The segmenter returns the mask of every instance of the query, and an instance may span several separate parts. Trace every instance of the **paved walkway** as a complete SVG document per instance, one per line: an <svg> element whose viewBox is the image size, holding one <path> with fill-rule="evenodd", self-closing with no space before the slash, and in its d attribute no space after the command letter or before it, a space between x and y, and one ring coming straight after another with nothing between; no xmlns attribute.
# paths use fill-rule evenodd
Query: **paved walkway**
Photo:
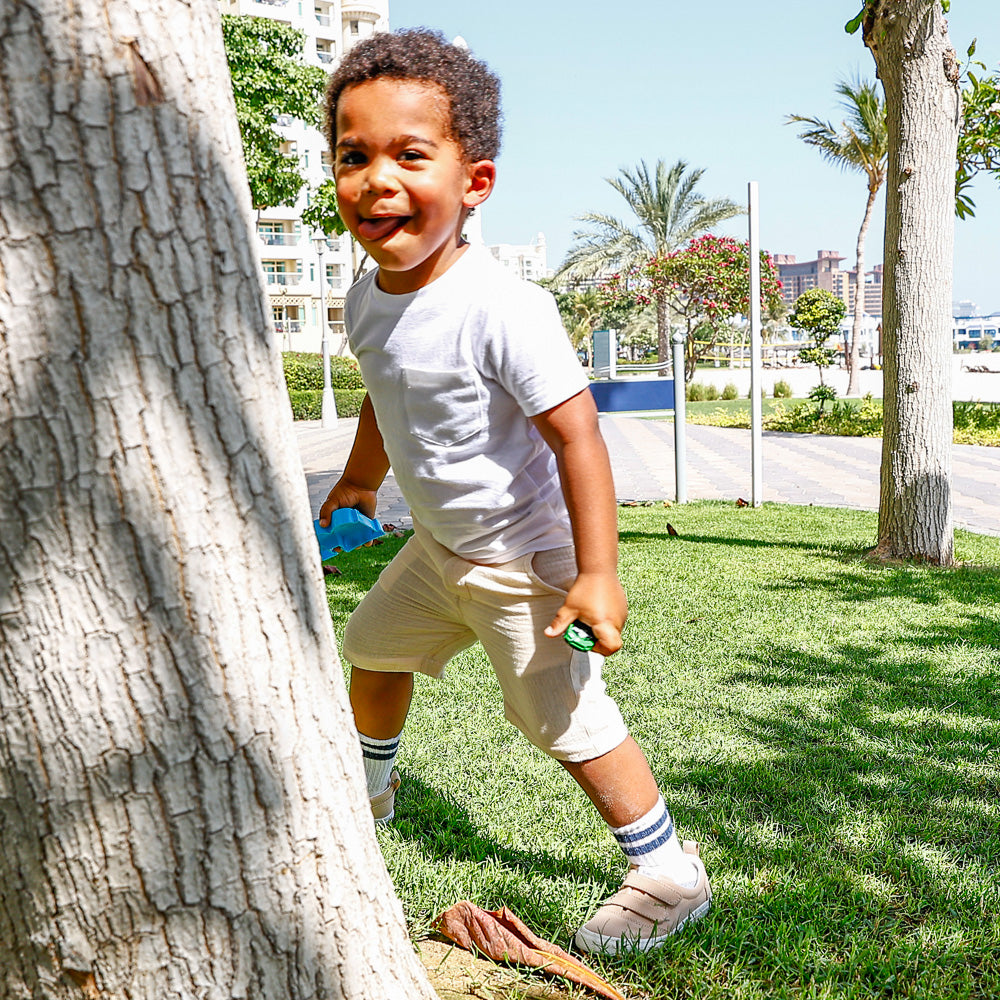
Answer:
<svg viewBox="0 0 1000 1000"><path fill-rule="evenodd" d="M763 501L876 510L878 506L881 439L766 433L763 438ZM675 498L673 423L602 413L600 424L611 454L618 499L643 500ZM688 499L751 499L750 431L688 424L686 440ZM1000 536L1000 448L953 446L953 512L956 525L981 533ZM317 421L301 421L295 427L314 512L342 472L353 438L357 420L342 417L335 428L323 430ZM378 517L385 523L410 526L409 512L390 473L379 495Z"/></svg>

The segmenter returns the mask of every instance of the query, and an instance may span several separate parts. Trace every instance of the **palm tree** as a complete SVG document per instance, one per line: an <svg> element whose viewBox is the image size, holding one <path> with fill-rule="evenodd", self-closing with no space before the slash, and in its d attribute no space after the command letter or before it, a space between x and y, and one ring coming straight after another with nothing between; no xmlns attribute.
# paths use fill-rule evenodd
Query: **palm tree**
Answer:
<svg viewBox="0 0 1000 1000"><path fill-rule="evenodd" d="M587 213L576 218L595 228L573 232L574 243L555 277L585 278L626 272L649 261L653 257L672 252L694 237L712 229L720 222L744 212L743 208L728 199L706 199L695 189L705 170L693 168L688 172L688 164L680 159L669 169L664 160L658 160L654 174L643 160L633 169L621 169L618 177L605 179L626 201L637 220L632 224L602 213ZM668 310L665 294L656 298L658 352L661 363L670 357Z"/></svg>
<svg viewBox="0 0 1000 1000"><path fill-rule="evenodd" d="M849 379L847 396L857 395L859 391L860 335L864 307L865 241L873 209L878 193L886 178L888 145L885 104L874 83L841 81L836 88L847 116L840 130L820 119L797 115L787 116L786 123L798 122L808 126L798 134L802 141L818 148L825 159L841 168L861 171L867 176L868 194L865 212L857 238L854 311L851 340L847 354Z"/></svg>

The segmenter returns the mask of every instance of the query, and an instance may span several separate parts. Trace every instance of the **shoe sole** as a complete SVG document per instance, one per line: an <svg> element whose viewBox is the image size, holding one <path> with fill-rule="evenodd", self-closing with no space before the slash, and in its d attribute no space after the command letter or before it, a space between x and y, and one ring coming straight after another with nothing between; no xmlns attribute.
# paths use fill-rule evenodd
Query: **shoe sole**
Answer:
<svg viewBox="0 0 1000 1000"><path fill-rule="evenodd" d="M702 918L710 909L712 900L709 898L690 913L668 934L656 937L633 939L624 938L618 939L606 938L599 934L580 928L574 938L574 942L580 951L607 955L616 955L620 952L647 952L658 948L672 936L682 930L688 923Z"/></svg>

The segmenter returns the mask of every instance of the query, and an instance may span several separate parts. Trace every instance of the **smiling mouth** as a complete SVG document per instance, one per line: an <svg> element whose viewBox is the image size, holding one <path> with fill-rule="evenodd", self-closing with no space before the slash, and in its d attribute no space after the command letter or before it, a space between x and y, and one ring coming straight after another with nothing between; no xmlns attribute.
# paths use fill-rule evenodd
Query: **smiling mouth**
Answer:
<svg viewBox="0 0 1000 1000"><path fill-rule="evenodd" d="M411 217L407 216L385 216L365 219L358 224L358 235L368 241L378 241L384 239L405 225Z"/></svg>

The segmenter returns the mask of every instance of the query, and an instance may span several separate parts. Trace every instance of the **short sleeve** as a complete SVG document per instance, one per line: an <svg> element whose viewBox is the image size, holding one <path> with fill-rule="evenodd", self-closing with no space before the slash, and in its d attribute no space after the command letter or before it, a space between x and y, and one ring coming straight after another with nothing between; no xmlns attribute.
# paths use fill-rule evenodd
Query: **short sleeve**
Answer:
<svg viewBox="0 0 1000 1000"><path fill-rule="evenodd" d="M551 294L537 286L522 282L511 282L494 303L486 327L488 334L484 349L484 374L499 383L516 401L527 417L535 416L567 400L587 387L589 381L564 328L555 302Z"/></svg>

